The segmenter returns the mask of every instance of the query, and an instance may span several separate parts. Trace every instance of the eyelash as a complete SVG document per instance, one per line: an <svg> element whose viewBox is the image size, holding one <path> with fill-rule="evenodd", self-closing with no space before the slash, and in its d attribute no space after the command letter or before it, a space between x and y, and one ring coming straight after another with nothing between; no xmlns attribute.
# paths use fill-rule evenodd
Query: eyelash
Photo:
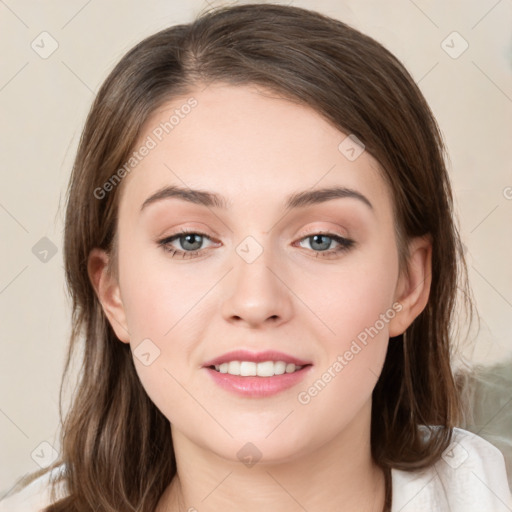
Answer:
<svg viewBox="0 0 512 512"><path fill-rule="evenodd" d="M183 229L172 235L157 241L157 243L165 252L170 253L172 258L181 255L182 259L193 258L199 255L204 249L202 249L195 251L184 251L174 248L170 248L169 244L173 241L180 238L185 235L190 234L198 235L204 238L211 239L205 234L197 231ZM315 231L305 236L299 240L299 242L315 235L322 235L332 239L340 245L337 249L333 249L324 251L316 251L318 256L325 258L348 251L350 249L355 245L355 241L332 233L320 231L319 232Z"/></svg>

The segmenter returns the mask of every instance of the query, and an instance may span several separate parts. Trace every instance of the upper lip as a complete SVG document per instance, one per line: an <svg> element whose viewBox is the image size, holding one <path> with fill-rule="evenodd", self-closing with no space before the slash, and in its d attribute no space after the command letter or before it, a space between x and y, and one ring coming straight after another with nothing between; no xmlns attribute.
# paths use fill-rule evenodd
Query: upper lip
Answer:
<svg viewBox="0 0 512 512"><path fill-rule="evenodd" d="M282 361L286 363L293 363L297 366L303 366L311 363L293 356L278 351L270 350L272 351L252 352L241 349L237 350L231 351L217 357L204 363L202 367L208 367L222 364L223 363L233 361L249 361L259 363L257 362L274 361Z"/></svg>

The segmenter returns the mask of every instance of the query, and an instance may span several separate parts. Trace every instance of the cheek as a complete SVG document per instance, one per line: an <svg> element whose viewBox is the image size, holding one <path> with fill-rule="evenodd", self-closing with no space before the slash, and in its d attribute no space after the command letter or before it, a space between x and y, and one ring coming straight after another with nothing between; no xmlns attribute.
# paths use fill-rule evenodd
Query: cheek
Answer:
<svg viewBox="0 0 512 512"><path fill-rule="evenodd" d="M376 243L372 247L346 260L346 265L340 265L339 270L326 269L323 276L320 271L314 287L311 283L303 289L303 293L312 310L320 317L327 328L322 330L333 349L341 349L360 335L376 325L380 339L387 339L388 322L396 314L392 307L398 275L397 253L390 247L386 248ZM382 315L386 316L382 324Z"/></svg>
<svg viewBox="0 0 512 512"><path fill-rule="evenodd" d="M310 400L316 403L317 412L336 404L346 412L340 419L350 417L368 400L380 374L386 355L389 338L389 322L396 316L399 306L393 307L396 283L398 275L397 256L392 247L379 250L377 245L370 250L363 252L341 271L329 273L322 288L310 289L308 297L311 308L315 310L327 328L322 328L321 343L324 350L320 364L316 369L314 377L308 384L313 386L310 393L303 387L305 394L302 403L306 403Z"/></svg>
<svg viewBox="0 0 512 512"><path fill-rule="evenodd" d="M120 240L120 245L125 251L120 253L119 268L123 305L126 317L135 367L142 385L153 403L170 421L180 420L173 415L179 410L179 416L186 416L198 407L190 396L199 396L200 390L194 388L194 383L191 377L196 370L191 355L197 340L201 339L203 308L202 297L211 285L200 279L194 279L192 273L185 273L168 263L164 257L155 258L151 251L140 250L131 240L122 245ZM186 390L180 383L186 383Z"/></svg>
<svg viewBox="0 0 512 512"><path fill-rule="evenodd" d="M120 280L122 284L122 299L130 334L135 338L146 337L164 341L170 338L186 323L190 325L190 319L201 313L201 298L210 285L199 278L186 268L186 264L181 265L167 258L162 249L144 247L141 242L137 243L131 240L127 240L124 246L125 251L120 258Z"/></svg>
<svg viewBox="0 0 512 512"><path fill-rule="evenodd" d="M350 277L340 282L338 291L330 291L328 296L323 298L327 306L322 310L322 318L329 328L319 341L323 349L322 358L316 366L314 373L301 387L297 396L302 418L310 427L321 431L328 430L328 435L334 435L349 424L369 402L383 366L389 342L388 327L389 321L397 314L397 309L393 308L392 295L394 282L389 279L380 282L376 281L382 276L374 266L375 272L352 273ZM329 418L328 424L325 423L325 418Z"/></svg>

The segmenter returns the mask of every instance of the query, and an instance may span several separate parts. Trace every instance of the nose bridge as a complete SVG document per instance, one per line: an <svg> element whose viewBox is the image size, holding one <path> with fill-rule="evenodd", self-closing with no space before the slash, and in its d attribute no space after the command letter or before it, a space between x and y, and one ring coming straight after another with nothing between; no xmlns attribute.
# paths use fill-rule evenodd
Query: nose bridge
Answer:
<svg viewBox="0 0 512 512"><path fill-rule="evenodd" d="M286 287L278 276L280 272L279 260L276 254L272 253L272 242L268 232L258 232L258 235L247 235L235 248L233 259L234 270L230 282L230 289L223 306L223 313L227 319L235 317L252 324L263 322L269 318L279 318L284 319L289 315L291 306Z"/></svg>
<svg viewBox="0 0 512 512"><path fill-rule="evenodd" d="M234 257L235 273L235 288L249 288L245 291L249 292L258 290L258 293L266 293L269 287L275 288L275 276L270 270L276 260L276 255L272 254L272 250L270 237L267 233L258 232L256 235L248 234L235 248L236 257Z"/></svg>

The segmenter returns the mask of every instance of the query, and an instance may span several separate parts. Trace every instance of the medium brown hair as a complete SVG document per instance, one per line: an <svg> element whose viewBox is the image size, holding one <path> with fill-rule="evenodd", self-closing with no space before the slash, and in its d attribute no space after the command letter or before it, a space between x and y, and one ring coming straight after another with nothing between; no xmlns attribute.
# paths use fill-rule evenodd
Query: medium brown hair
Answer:
<svg viewBox="0 0 512 512"><path fill-rule="evenodd" d="M399 61L379 43L342 22L316 12L289 6L250 4L207 11L191 23L173 26L144 39L125 55L105 80L90 110L79 145L69 185L64 244L66 277L73 304L73 326L65 374L69 371L72 355L83 348L80 379L62 428L61 457L49 469L64 463L68 496L46 509L50 511L129 511L152 512L176 471L169 421L148 398L135 370L129 344L120 343L106 318L88 276L87 263L91 249L98 247L112 253L115 238L120 186L98 200L94 193L127 161L149 115L163 103L210 83L251 84L262 86L296 102L309 106L342 132L356 135L379 164L392 193L400 269L407 271L407 242L413 237L430 234L433 243L430 297L426 306L404 334L391 339L383 370L373 392L371 442L373 459L384 468L419 469L433 464L450 443L453 427L462 421L464 408L460 385L456 382L451 366L455 346L450 340L456 310L457 286L463 291L462 299L470 313L472 306L462 245L454 222L453 201L442 138L433 115L414 80ZM425 441L418 426L436 426Z"/></svg>

